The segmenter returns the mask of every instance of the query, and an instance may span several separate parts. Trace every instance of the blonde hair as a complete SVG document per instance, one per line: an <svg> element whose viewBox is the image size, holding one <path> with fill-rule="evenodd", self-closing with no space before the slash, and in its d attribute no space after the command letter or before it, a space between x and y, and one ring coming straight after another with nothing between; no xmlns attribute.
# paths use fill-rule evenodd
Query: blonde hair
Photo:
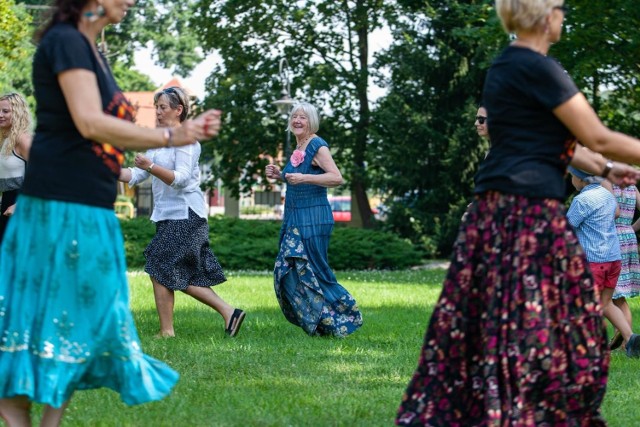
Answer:
<svg viewBox="0 0 640 427"><path fill-rule="evenodd" d="M554 7L563 6L564 0L496 0L496 10L498 15L505 30L509 33L515 33L524 30L531 30L543 24L545 18L551 11Z"/></svg>
<svg viewBox="0 0 640 427"><path fill-rule="evenodd" d="M11 106L11 128L7 131L3 131L0 135L2 141L7 140L7 143L2 146L2 154L9 155L13 150L18 142L19 139L23 134L30 133L31 129L31 115L26 101L20 94L13 92L0 96L0 101L8 101Z"/></svg>

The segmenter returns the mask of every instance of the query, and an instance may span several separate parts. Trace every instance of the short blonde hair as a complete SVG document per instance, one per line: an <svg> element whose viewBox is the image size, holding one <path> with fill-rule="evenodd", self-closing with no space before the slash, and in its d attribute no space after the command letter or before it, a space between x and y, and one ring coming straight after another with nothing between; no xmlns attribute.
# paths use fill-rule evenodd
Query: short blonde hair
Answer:
<svg viewBox="0 0 640 427"><path fill-rule="evenodd" d="M524 30L531 30L543 24L545 18L551 11L554 7L563 6L564 0L496 0L496 10L498 15L505 30L509 33L515 33Z"/></svg>
<svg viewBox="0 0 640 427"><path fill-rule="evenodd" d="M307 117L309 122L309 129L311 133L316 133L319 129L320 122L319 115L316 108L311 104L307 102L299 102L293 106L289 115L287 130L292 132L291 126L291 122L293 114L301 110Z"/></svg>
<svg viewBox="0 0 640 427"><path fill-rule="evenodd" d="M23 135L31 132L31 114L27 103L24 97L18 93L12 92L0 96L0 101L8 101L11 106L11 127L8 132L4 132L0 136L3 139L7 138L7 143L2 148L2 153L9 156L18 142L19 138Z"/></svg>

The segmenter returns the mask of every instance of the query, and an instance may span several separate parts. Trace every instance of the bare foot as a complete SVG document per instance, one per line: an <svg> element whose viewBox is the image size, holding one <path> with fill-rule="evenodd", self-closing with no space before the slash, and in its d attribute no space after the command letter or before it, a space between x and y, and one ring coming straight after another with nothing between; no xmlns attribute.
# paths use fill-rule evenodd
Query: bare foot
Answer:
<svg viewBox="0 0 640 427"><path fill-rule="evenodd" d="M159 339L167 338L171 338L175 337L175 336L174 332L160 331L162 332L160 332L154 336L154 338Z"/></svg>

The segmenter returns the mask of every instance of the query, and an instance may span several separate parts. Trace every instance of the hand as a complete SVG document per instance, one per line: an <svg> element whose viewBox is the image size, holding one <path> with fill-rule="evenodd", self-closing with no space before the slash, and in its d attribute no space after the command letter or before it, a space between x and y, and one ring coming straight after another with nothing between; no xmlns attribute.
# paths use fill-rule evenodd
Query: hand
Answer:
<svg viewBox="0 0 640 427"><path fill-rule="evenodd" d="M199 140L205 140L218 135L222 125L221 118L222 111L212 109L206 111L199 115L194 119L185 121L179 127L173 128L173 138L172 145L177 146L189 145Z"/></svg>
<svg viewBox="0 0 640 427"><path fill-rule="evenodd" d="M3 214L4 216L9 217L13 215L15 208L16 205L14 204L7 208Z"/></svg>
<svg viewBox="0 0 640 427"><path fill-rule="evenodd" d="M284 176L289 184L295 185L303 183L303 178L304 174L298 173L288 173Z"/></svg>
<svg viewBox="0 0 640 427"><path fill-rule="evenodd" d="M634 167L624 163L617 162L613 162L613 167L607 176L607 179L614 184L618 185L622 188L632 185L636 184L637 181L640 180L640 171Z"/></svg>
<svg viewBox="0 0 640 427"><path fill-rule="evenodd" d="M141 169L146 170L152 164L151 160L140 153L137 153L135 158L134 161L135 166Z"/></svg>
<svg viewBox="0 0 640 427"><path fill-rule="evenodd" d="M267 178L274 179L280 179L281 177L281 172L277 165L271 164L270 164L266 166L265 171Z"/></svg>

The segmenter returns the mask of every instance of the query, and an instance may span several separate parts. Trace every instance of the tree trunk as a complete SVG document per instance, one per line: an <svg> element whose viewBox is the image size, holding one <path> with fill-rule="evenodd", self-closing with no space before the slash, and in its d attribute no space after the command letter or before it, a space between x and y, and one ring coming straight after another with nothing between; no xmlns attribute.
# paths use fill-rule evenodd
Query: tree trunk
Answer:
<svg viewBox="0 0 640 427"><path fill-rule="evenodd" d="M368 228L372 227L372 214L367 193L367 181L365 164L368 135L368 130L370 122L370 113L367 94L368 82L368 34L369 30L367 8L362 0L359 0L356 5L356 17L355 21L358 45L358 58L359 72L356 87L357 96L359 104L359 117L355 129L354 164L351 189L352 197L351 209L353 214L350 226Z"/></svg>

